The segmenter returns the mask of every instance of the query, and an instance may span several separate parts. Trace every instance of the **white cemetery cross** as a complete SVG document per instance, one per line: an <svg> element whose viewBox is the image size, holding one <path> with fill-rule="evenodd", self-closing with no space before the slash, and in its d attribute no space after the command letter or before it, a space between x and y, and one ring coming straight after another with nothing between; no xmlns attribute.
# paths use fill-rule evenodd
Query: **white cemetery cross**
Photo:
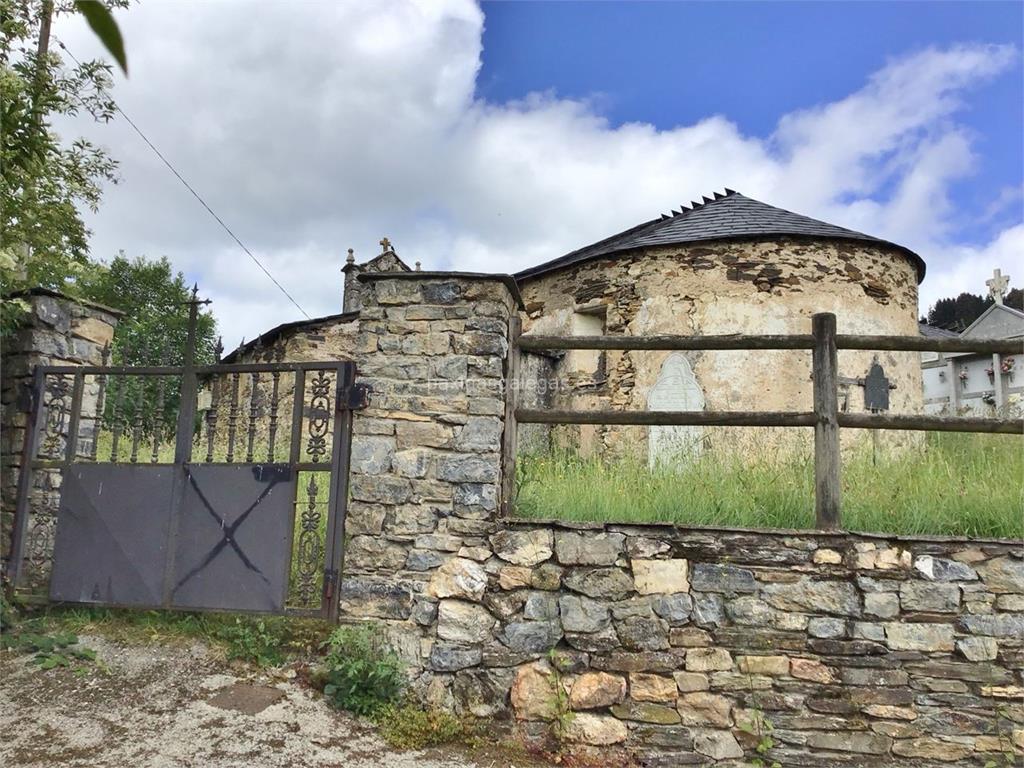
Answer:
<svg viewBox="0 0 1024 768"><path fill-rule="evenodd" d="M677 352L671 354L665 361L655 384L648 396L648 411L702 411L705 407L705 398L688 361L683 354ZM651 426L648 432L649 466L653 468L658 464L683 464L699 455L702 447L703 429L698 426Z"/></svg>
<svg viewBox="0 0 1024 768"><path fill-rule="evenodd" d="M989 294L997 305L1002 305L1004 296L1010 280L1010 276L1003 276L1000 269L995 269L992 278L985 282L989 289Z"/></svg>

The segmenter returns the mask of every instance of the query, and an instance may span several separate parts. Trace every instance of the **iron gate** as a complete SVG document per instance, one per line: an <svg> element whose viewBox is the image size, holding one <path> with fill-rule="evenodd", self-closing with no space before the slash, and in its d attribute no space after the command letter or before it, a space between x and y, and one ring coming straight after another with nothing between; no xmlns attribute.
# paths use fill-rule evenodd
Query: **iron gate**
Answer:
<svg viewBox="0 0 1024 768"><path fill-rule="evenodd" d="M192 333L184 366L41 366L35 369L19 478L9 577L21 593L44 595L55 601L111 606L291 613L337 618L337 582L342 563L352 409L362 406L366 390L355 382L354 362L262 363L195 366Z"/></svg>

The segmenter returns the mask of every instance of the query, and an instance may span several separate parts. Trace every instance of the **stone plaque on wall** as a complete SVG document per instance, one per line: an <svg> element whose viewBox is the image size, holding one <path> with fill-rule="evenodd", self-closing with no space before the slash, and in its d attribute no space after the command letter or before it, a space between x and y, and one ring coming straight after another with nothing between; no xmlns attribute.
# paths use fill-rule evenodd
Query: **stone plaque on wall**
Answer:
<svg viewBox="0 0 1024 768"><path fill-rule="evenodd" d="M658 378L648 397L648 411L702 411L705 406L705 398L688 361L682 353L671 353L663 364ZM700 454L704 429L698 426L651 426L649 430L648 442L649 466L653 467L659 464L683 464Z"/></svg>

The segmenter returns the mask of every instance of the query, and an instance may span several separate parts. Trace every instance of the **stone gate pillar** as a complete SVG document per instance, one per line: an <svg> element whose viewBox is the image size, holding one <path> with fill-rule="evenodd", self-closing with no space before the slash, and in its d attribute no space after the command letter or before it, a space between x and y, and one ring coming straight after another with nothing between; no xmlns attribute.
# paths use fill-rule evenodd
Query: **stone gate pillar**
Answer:
<svg viewBox="0 0 1024 768"><path fill-rule="evenodd" d="M391 640L412 669L457 670L458 649L451 650L437 632L439 601L443 600L442 634L489 632L493 619L479 603L486 587L491 552L487 537L496 530L501 482L501 446L504 416L504 375L508 349L509 322L520 302L514 281L508 276L455 273L412 272L360 274L363 285L357 360L359 379L373 388L369 408L355 412L341 605L342 619L372 618L388 624ZM435 697L451 695L443 683L433 686Z"/></svg>
<svg viewBox="0 0 1024 768"><path fill-rule="evenodd" d="M101 305L72 298L55 291L40 288L9 297L27 302L29 309L21 326L3 341L0 398L0 497L2 501L0 548L5 564L10 552L12 527L22 449L28 417L28 393L34 368L38 365L103 365L105 348L111 343L116 325L123 313ZM61 475L55 470L36 472L30 506L33 514L55 518ZM83 396L82 413L92 414L95 407L95 387L90 383ZM83 419L80 432L82 442L86 444L93 439L93 420ZM46 550L53 540L37 540L33 544L37 549ZM52 533L50 525L39 526L40 536L44 539Z"/></svg>

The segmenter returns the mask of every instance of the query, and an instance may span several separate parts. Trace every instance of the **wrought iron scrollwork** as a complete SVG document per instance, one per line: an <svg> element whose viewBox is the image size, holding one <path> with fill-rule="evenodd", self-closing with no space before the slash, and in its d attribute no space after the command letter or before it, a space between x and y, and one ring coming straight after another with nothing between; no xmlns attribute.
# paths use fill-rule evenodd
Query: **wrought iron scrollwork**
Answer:
<svg viewBox="0 0 1024 768"><path fill-rule="evenodd" d="M70 413L71 378L61 375L47 378L46 393L46 417L42 447L42 454L51 458L61 456L63 449L63 444L68 428Z"/></svg>
<svg viewBox="0 0 1024 768"><path fill-rule="evenodd" d="M331 380L322 369L310 383L311 396L307 446L307 451L312 462L317 463L327 454L327 439L330 417L330 398Z"/></svg>
<svg viewBox="0 0 1024 768"><path fill-rule="evenodd" d="M323 546L320 529L322 515L317 502L318 487L313 473L307 486L307 501L300 518L300 531L296 553L297 565L295 591L301 605L306 606L312 604L317 595L317 579L323 557Z"/></svg>

